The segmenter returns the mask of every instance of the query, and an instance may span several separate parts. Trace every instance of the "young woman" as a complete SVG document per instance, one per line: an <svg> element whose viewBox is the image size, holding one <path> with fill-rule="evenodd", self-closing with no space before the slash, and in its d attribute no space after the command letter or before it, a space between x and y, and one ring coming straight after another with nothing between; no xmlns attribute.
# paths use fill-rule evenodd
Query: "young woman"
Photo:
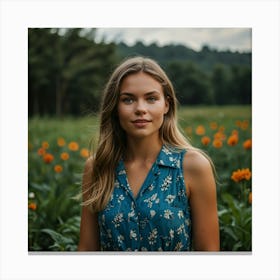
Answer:
<svg viewBox="0 0 280 280"><path fill-rule="evenodd" d="M86 161L83 179L83 202L81 218L79 251L187 251L191 250L206 251L219 251L219 229L217 213L216 188L213 172L214 167L210 159L201 151L195 148L186 140L177 127L176 112L176 97L171 83L165 73L157 63L151 59L140 57L135 57L125 61L114 71L105 88L102 105L98 146L95 155Z"/></svg>

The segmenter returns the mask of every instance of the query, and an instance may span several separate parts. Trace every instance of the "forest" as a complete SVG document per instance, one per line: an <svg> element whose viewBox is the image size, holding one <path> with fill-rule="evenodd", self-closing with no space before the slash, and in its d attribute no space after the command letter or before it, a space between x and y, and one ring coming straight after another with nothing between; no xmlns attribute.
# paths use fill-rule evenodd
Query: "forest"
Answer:
<svg viewBox="0 0 280 280"><path fill-rule="evenodd" d="M28 33L28 116L53 116L57 117L70 116L86 116L91 113L98 111L102 92L107 80L115 67L125 58L138 55L149 57L158 61L166 72L173 84L180 104L189 106L196 105L251 105L251 53L233 52L229 50L219 51L204 45L199 52L182 45L174 44L159 46L155 43L146 46L140 40L131 47L122 42L118 43L96 42L96 29L86 29L78 28L62 30L58 28L29 28Z"/></svg>

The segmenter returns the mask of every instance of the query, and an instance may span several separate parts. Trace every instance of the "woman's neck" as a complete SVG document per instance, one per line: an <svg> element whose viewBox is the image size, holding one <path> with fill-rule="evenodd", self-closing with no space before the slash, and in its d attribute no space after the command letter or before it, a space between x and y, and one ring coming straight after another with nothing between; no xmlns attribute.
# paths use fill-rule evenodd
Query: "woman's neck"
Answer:
<svg viewBox="0 0 280 280"><path fill-rule="evenodd" d="M131 138L127 139L127 147L125 153L125 161L150 161L154 162L163 145L162 141L158 138L154 139L149 139L145 138L139 139L129 139Z"/></svg>

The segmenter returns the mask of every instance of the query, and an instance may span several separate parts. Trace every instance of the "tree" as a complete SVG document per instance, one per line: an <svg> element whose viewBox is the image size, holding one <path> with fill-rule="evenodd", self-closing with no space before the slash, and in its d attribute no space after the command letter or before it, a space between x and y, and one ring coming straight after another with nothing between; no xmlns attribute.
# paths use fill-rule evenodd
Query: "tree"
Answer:
<svg viewBox="0 0 280 280"><path fill-rule="evenodd" d="M29 81L29 115L40 114L47 114L51 115L56 114L56 116L61 117L66 114L79 114L83 111L90 109L96 110L98 106L101 90L112 66L116 63L115 44L94 43L95 29L48 29L29 29L29 71L28 75ZM91 104L87 106L84 104Z"/></svg>

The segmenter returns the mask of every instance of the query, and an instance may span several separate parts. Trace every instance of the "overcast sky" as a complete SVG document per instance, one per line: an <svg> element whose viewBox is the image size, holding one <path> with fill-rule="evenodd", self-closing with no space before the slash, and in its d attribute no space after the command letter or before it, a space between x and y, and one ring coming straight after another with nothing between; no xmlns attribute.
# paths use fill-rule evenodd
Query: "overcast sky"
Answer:
<svg viewBox="0 0 280 280"><path fill-rule="evenodd" d="M183 44L195 50L199 51L203 45L207 45L218 50L227 50L229 49L233 51L251 51L251 28L99 28L97 31L97 39L104 38L106 42L114 41L117 42L123 41L129 45L135 44L133 43L138 40L141 41L145 44L149 44L155 42L160 46L172 43L178 43Z"/></svg>

